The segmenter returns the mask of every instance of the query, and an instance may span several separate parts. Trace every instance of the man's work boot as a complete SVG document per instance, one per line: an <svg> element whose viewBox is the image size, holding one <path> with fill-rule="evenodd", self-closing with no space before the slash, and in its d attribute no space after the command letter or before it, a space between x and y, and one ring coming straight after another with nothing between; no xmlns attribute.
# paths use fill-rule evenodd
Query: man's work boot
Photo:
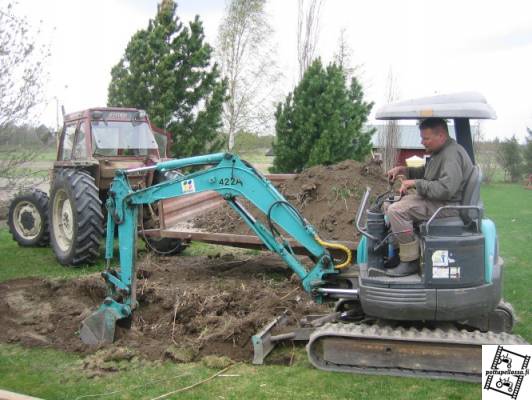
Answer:
<svg viewBox="0 0 532 400"><path fill-rule="evenodd" d="M391 276L397 277L406 276L414 274L418 271L419 265L419 244L417 240L404 244L400 244L399 256L401 261L398 266L386 270L386 275Z"/></svg>
<svg viewBox="0 0 532 400"><path fill-rule="evenodd" d="M397 249L391 257L388 257L387 261L384 263L384 267L385 269L389 269L397 267L400 263L401 262L398 249Z"/></svg>

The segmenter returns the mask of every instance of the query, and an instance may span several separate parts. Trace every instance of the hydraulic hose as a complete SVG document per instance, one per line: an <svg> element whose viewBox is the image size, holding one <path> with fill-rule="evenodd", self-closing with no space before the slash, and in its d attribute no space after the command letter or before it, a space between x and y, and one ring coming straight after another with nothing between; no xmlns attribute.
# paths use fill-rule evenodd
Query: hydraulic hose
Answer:
<svg viewBox="0 0 532 400"><path fill-rule="evenodd" d="M315 240L321 245L325 247L337 249L342 251L346 253L347 257L345 261L343 263L336 265L335 266L336 269L342 269L349 265L351 263L352 257L352 253L350 249L348 247L341 244L336 243L332 243L324 241L317 235L315 235Z"/></svg>

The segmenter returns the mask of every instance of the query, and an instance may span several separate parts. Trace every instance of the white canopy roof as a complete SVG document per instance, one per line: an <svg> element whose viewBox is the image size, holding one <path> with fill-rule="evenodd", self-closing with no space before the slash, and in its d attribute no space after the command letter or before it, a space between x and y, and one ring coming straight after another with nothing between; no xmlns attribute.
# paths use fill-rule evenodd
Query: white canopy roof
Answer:
<svg viewBox="0 0 532 400"><path fill-rule="evenodd" d="M464 92L444 95L437 95L393 103L382 107L376 113L376 119L383 120L412 119L422 119L431 117L448 118L492 119L497 119L496 114L492 107L488 104L484 96L476 92Z"/></svg>

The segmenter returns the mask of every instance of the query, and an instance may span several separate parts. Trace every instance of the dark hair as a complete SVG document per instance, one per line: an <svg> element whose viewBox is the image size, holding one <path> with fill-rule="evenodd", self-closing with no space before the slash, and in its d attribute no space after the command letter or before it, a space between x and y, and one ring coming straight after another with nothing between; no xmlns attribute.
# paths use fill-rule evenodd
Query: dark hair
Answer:
<svg viewBox="0 0 532 400"><path fill-rule="evenodd" d="M440 128L444 130L444 132L448 135L449 133L447 123L444 119L440 118L429 118L422 120L419 126L420 130L429 129L436 129Z"/></svg>

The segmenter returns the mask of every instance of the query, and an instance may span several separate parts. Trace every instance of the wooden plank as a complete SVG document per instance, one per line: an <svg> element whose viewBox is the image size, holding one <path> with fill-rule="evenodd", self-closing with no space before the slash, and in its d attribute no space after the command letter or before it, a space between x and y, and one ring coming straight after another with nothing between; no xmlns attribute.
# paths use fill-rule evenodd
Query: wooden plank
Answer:
<svg viewBox="0 0 532 400"><path fill-rule="evenodd" d="M185 221L192 218L197 215L205 213L221 206L225 201L216 191L208 191L164 200L163 199L161 208L162 212L160 212L161 218L160 224L162 229L168 228L175 225L179 222ZM277 185L295 176L294 174L269 174L265 177L270 180L272 184Z"/></svg>
<svg viewBox="0 0 532 400"><path fill-rule="evenodd" d="M168 199L162 201L164 208L165 213L172 213L177 211L181 211L189 207L193 208L195 206L204 202L217 201L215 202L223 203L225 200L217 193L213 191L208 191L195 194L187 195L179 197Z"/></svg>
<svg viewBox="0 0 532 400"><path fill-rule="evenodd" d="M168 229L162 230L153 229L145 231L146 236L167 237L176 238L188 241L199 241L207 243L244 248L259 249L267 249L260 238L254 235L244 235L221 233L190 231L181 231ZM289 239L288 242L296 254L305 255L308 253L306 248L293 239ZM353 241L332 241L332 243L337 243L345 245L352 251L356 251L358 243ZM344 253L334 249L330 249L332 256L342 257Z"/></svg>
<svg viewBox="0 0 532 400"><path fill-rule="evenodd" d="M42 399L25 395L8 391L0 389L0 400L42 400Z"/></svg>

